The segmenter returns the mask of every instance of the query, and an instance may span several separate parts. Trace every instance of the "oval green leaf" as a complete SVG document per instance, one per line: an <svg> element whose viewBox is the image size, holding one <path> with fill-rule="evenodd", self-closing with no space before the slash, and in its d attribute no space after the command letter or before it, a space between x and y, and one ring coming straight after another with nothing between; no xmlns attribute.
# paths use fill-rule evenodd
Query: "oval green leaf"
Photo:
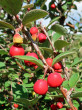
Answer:
<svg viewBox="0 0 82 110"><path fill-rule="evenodd" d="M57 17L51 20L51 21L46 28L47 28L53 23L58 20L59 20L60 17Z"/></svg>
<svg viewBox="0 0 82 110"><path fill-rule="evenodd" d="M24 56L26 55L22 56L14 56L14 57L22 60L26 60L30 61L34 63L38 66L42 68L43 68L43 64L41 60L39 60L34 57L30 56Z"/></svg>
<svg viewBox="0 0 82 110"><path fill-rule="evenodd" d="M40 47L38 48L42 49L47 52L52 53L53 53L53 50L49 48L45 47Z"/></svg>
<svg viewBox="0 0 82 110"><path fill-rule="evenodd" d="M25 25L33 21L37 20L46 16L47 14L48 16L48 12L45 11L40 9L36 9L29 11L24 17L22 22L23 24L24 25Z"/></svg>
<svg viewBox="0 0 82 110"><path fill-rule="evenodd" d="M8 54L9 53L4 50L0 49L0 55Z"/></svg>
<svg viewBox="0 0 82 110"><path fill-rule="evenodd" d="M82 62L82 58L80 59L78 58L77 57L71 65L72 67L76 65L81 63Z"/></svg>
<svg viewBox="0 0 82 110"><path fill-rule="evenodd" d="M62 25L56 24L52 26L51 29L56 32L62 35L66 35L67 33L67 31Z"/></svg>
<svg viewBox="0 0 82 110"><path fill-rule="evenodd" d="M60 54L53 59L53 61L52 65L54 65L56 63L60 61L64 58L68 56L76 53L77 52L64 52Z"/></svg>
<svg viewBox="0 0 82 110"><path fill-rule="evenodd" d="M58 50L60 50L64 47L69 46L67 45L71 44L63 40L56 40L54 44L55 48Z"/></svg>
<svg viewBox="0 0 82 110"><path fill-rule="evenodd" d="M10 14L15 15L19 12L22 6L23 0L0 0L0 4L5 11Z"/></svg>
<svg viewBox="0 0 82 110"><path fill-rule="evenodd" d="M0 28L6 28L13 29L14 31L14 27L10 24L6 22L2 21L0 21Z"/></svg>
<svg viewBox="0 0 82 110"><path fill-rule="evenodd" d="M73 98L80 97L82 97L82 91L74 93L70 96Z"/></svg>
<svg viewBox="0 0 82 110"><path fill-rule="evenodd" d="M33 8L34 6L34 4L29 4L22 7L23 8Z"/></svg>
<svg viewBox="0 0 82 110"><path fill-rule="evenodd" d="M79 73L75 73L77 74L73 74L70 79L69 81L69 85L71 88L75 86L77 83L79 79Z"/></svg>

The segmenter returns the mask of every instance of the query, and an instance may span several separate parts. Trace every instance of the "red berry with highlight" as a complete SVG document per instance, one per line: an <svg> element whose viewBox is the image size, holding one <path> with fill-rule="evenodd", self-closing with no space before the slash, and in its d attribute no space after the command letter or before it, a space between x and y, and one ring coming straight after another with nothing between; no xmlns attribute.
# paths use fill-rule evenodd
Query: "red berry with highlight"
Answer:
<svg viewBox="0 0 82 110"><path fill-rule="evenodd" d="M57 108L60 109L63 107L63 104L60 102L57 103Z"/></svg>
<svg viewBox="0 0 82 110"><path fill-rule="evenodd" d="M32 53L29 52L25 55L27 56L36 57L34 58L38 59L38 57L36 53L32 52ZM24 60L25 64L25 65L30 66L35 66L36 64L30 61Z"/></svg>
<svg viewBox="0 0 82 110"><path fill-rule="evenodd" d="M42 43L46 40L46 35L42 33L39 33L38 36L39 42Z"/></svg>
<svg viewBox="0 0 82 110"><path fill-rule="evenodd" d="M60 74L56 72L54 73L49 74L48 78L47 79L48 85L51 87L58 87L62 84L63 80Z"/></svg>
<svg viewBox="0 0 82 110"><path fill-rule="evenodd" d="M15 45L11 46L11 47L9 52L10 56L23 55L24 55L25 51L24 53L24 50L22 46L18 46Z"/></svg>
<svg viewBox="0 0 82 110"><path fill-rule="evenodd" d="M50 105L51 110L57 110L57 105L52 104L51 107Z"/></svg>
<svg viewBox="0 0 82 110"><path fill-rule="evenodd" d="M38 33L38 29L36 27L32 27L30 30L31 35L32 34L34 34Z"/></svg>
<svg viewBox="0 0 82 110"><path fill-rule="evenodd" d="M49 66L52 66L53 59L51 58L47 58L46 61Z"/></svg>
<svg viewBox="0 0 82 110"><path fill-rule="evenodd" d="M20 106L18 104L14 104L14 107L17 108Z"/></svg>
<svg viewBox="0 0 82 110"><path fill-rule="evenodd" d="M55 7L55 4L51 4L51 8L54 9L55 9L56 5Z"/></svg>
<svg viewBox="0 0 82 110"><path fill-rule="evenodd" d="M57 62L59 63L54 64L54 66L53 66L55 70L57 70L62 69L62 65L61 62Z"/></svg>
<svg viewBox="0 0 82 110"><path fill-rule="evenodd" d="M33 89L34 87L34 92L40 95L43 95L47 93L48 89L48 85L46 80L40 79L41 80L37 80L35 83Z"/></svg>

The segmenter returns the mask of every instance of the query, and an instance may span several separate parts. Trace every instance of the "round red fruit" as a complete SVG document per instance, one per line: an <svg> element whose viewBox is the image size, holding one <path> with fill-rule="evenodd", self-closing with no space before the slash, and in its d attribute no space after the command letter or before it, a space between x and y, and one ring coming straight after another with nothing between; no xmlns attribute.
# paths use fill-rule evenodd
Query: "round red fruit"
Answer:
<svg viewBox="0 0 82 110"><path fill-rule="evenodd" d="M38 36L39 42L42 43L46 40L46 35L42 33L39 33Z"/></svg>
<svg viewBox="0 0 82 110"><path fill-rule="evenodd" d="M63 104L60 102L57 103L57 108L60 109L63 107Z"/></svg>
<svg viewBox="0 0 82 110"><path fill-rule="evenodd" d="M36 58L37 60L38 58L37 54L32 52L32 53L29 52L25 55L27 56L31 56ZM35 66L36 64L32 62L25 60L24 63L25 61L25 65L30 66Z"/></svg>
<svg viewBox="0 0 82 110"><path fill-rule="evenodd" d="M20 106L18 104L14 104L14 107L17 108Z"/></svg>
<svg viewBox="0 0 82 110"><path fill-rule="evenodd" d="M55 70L53 71L61 73L62 71L62 69L58 69L60 70Z"/></svg>
<svg viewBox="0 0 82 110"><path fill-rule="evenodd" d="M55 70L57 70L62 69L62 65L61 62L57 62L59 63L54 64L54 66L53 66Z"/></svg>
<svg viewBox="0 0 82 110"><path fill-rule="evenodd" d="M24 55L25 51L24 53L24 50L22 46L18 46L15 45L11 46L11 47L9 52L10 56L23 55Z"/></svg>
<svg viewBox="0 0 82 110"><path fill-rule="evenodd" d="M38 29L36 27L32 27L30 30L31 35L32 34L34 34L38 33Z"/></svg>
<svg viewBox="0 0 82 110"><path fill-rule="evenodd" d="M53 104L50 106L51 110L57 110L57 106Z"/></svg>
<svg viewBox="0 0 82 110"><path fill-rule="evenodd" d="M56 5L55 7L55 4L51 4L51 8L54 9L55 9Z"/></svg>
<svg viewBox="0 0 82 110"><path fill-rule="evenodd" d="M48 85L51 87L58 87L62 84L63 80L60 74L56 72L54 73L49 74L48 78L47 79Z"/></svg>
<svg viewBox="0 0 82 110"><path fill-rule="evenodd" d="M47 58L46 61L49 66L52 66L53 59L51 58Z"/></svg>
<svg viewBox="0 0 82 110"><path fill-rule="evenodd" d="M41 80L37 80L35 83L33 89L34 87L34 92L40 95L43 95L47 93L48 89L48 85L46 80L40 79Z"/></svg>

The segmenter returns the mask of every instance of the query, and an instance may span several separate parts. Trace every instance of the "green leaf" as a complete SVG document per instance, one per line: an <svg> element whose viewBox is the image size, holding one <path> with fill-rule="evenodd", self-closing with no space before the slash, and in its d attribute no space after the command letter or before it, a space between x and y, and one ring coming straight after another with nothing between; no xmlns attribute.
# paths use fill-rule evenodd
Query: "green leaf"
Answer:
<svg viewBox="0 0 82 110"><path fill-rule="evenodd" d="M39 48L44 50L45 51L50 52L48 53L53 53L53 50L49 48L45 47L39 47Z"/></svg>
<svg viewBox="0 0 82 110"><path fill-rule="evenodd" d="M10 14L15 15L19 12L22 6L23 0L0 0L0 4L5 11Z"/></svg>
<svg viewBox="0 0 82 110"><path fill-rule="evenodd" d="M72 67L82 62L82 59L76 58L72 64L71 65Z"/></svg>
<svg viewBox="0 0 82 110"><path fill-rule="evenodd" d="M35 99L31 100L29 100L25 98L20 98L16 99L16 101L22 104L23 104L23 107L24 105L27 109L30 105L31 106L35 105L42 96L38 96L40 97L36 97Z"/></svg>
<svg viewBox="0 0 82 110"><path fill-rule="evenodd" d="M29 4L22 7L23 8L30 8L34 7L34 4Z"/></svg>
<svg viewBox="0 0 82 110"><path fill-rule="evenodd" d="M14 31L14 27L10 24L6 22L2 21L0 21L0 28L6 28L13 29Z"/></svg>
<svg viewBox="0 0 82 110"><path fill-rule="evenodd" d="M47 28L53 23L58 20L59 20L60 17L57 17L51 20L51 21L46 28Z"/></svg>
<svg viewBox="0 0 82 110"><path fill-rule="evenodd" d="M23 23L23 25L29 24L27 23L37 20L46 16L47 14L48 16L48 12L45 11L40 9L35 9L30 11L24 16L22 23Z"/></svg>
<svg viewBox="0 0 82 110"><path fill-rule="evenodd" d="M66 35L67 33L67 31L62 25L56 24L52 26L51 29L58 33L62 35Z"/></svg>
<svg viewBox="0 0 82 110"><path fill-rule="evenodd" d="M0 68L5 67L5 63L4 62L0 62Z"/></svg>
<svg viewBox="0 0 82 110"><path fill-rule="evenodd" d="M53 61L52 65L53 65L58 62L62 60L64 58L71 55L76 53L77 52L72 52L68 51L70 52L64 52L60 54L53 59Z"/></svg>
<svg viewBox="0 0 82 110"><path fill-rule="evenodd" d="M77 83L79 79L79 73L76 73L72 75L69 81L69 85L71 88L75 86Z"/></svg>
<svg viewBox="0 0 82 110"><path fill-rule="evenodd" d="M55 48L58 50L60 50L64 47L69 46L67 45L71 44L63 40L56 40L54 44Z"/></svg>
<svg viewBox="0 0 82 110"><path fill-rule="evenodd" d="M74 93L70 96L73 98L80 97L82 97L82 91Z"/></svg>
<svg viewBox="0 0 82 110"><path fill-rule="evenodd" d="M22 60L26 60L30 61L34 63L38 66L42 68L43 68L43 64L41 60L39 60L34 57L30 56L24 56L26 55L22 56L14 56L14 57Z"/></svg>
<svg viewBox="0 0 82 110"><path fill-rule="evenodd" d="M56 33L53 35L53 42L54 42L60 38L62 36L60 34Z"/></svg>
<svg viewBox="0 0 82 110"><path fill-rule="evenodd" d="M0 55L8 54L9 53L4 50L0 49Z"/></svg>
<svg viewBox="0 0 82 110"><path fill-rule="evenodd" d="M26 88L24 87L22 86L24 85L19 85L15 83L12 83L12 87L14 99L19 98L27 98L28 96L27 92L28 92Z"/></svg>

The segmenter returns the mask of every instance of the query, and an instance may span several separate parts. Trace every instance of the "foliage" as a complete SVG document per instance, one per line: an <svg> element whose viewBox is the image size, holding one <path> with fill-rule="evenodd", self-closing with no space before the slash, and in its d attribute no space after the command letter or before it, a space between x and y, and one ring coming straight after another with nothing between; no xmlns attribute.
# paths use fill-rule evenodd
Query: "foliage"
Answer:
<svg viewBox="0 0 82 110"><path fill-rule="evenodd" d="M68 28L69 26L70 33L66 28L64 23L66 19L68 16L68 12L72 9L77 10L73 0L68 1L64 0L57 1L53 0L49 2L48 10L46 4L46 0L35 0L34 4L31 4L31 1L27 0L0 0L0 110L13 110L13 104L16 103L20 106L16 109L19 110L50 110L50 105L54 103L55 104L57 103L58 99L58 98L62 97L64 98L64 102L63 103L64 107L59 110L66 110L69 106L59 87L55 88L48 87L48 93L47 91L46 95L39 95L34 92L33 87L37 79L43 79L44 75L44 69L45 65L43 61L43 57L41 60L41 54L39 54L33 46L37 44L41 52L45 59L49 57L53 59L52 68L55 63L61 61L63 66L64 65L67 67L63 67L62 73L61 74L63 78L67 78L63 68L67 68L66 72L69 72L69 78L64 81L63 80L62 86L68 91L74 88L74 90L71 95L72 101L74 106L79 110L81 110L82 92L82 78L81 74L82 70L82 34L78 34L78 32L82 33L82 25L81 27L78 21L77 24L77 31L73 26L73 24L69 23ZM19 29L20 27L19 33L23 38L23 44L21 44L25 51L25 55L28 52L34 52L38 54L39 60L33 57L24 55L22 56L17 56L11 57L9 54L10 47L13 45L13 37L16 31L16 29ZM43 31L41 23L36 23L37 20L41 18L47 19L48 17L52 19L51 20L49 24L44 28L48 34L48 36L45 42L44 43L40 43L37 38L35 42L28 36L31 36L30 31L29 31L31 27L36 26L39 30L39 32L43 32L45 34L44 29ZM29 67L25 65L24 60L28 60L29 61L37 64L38 68L36 69L33 67ZM50 38L52 44L56 50L57 53L54 56L54 52L52 47L50 44L48 37ZM56 7L54 10L50 7L52 3L56 3ZM49 73L51 73L48 69L45 79L47 79ZM82 0L76 0L75 1L79 2ZM39 8L41 9L37 9L37 6L41 7ZM30 11L27 9L30 8ZM24 27L21 26L24 25ZM52 24L55 23L54 25Z"/></svg>

